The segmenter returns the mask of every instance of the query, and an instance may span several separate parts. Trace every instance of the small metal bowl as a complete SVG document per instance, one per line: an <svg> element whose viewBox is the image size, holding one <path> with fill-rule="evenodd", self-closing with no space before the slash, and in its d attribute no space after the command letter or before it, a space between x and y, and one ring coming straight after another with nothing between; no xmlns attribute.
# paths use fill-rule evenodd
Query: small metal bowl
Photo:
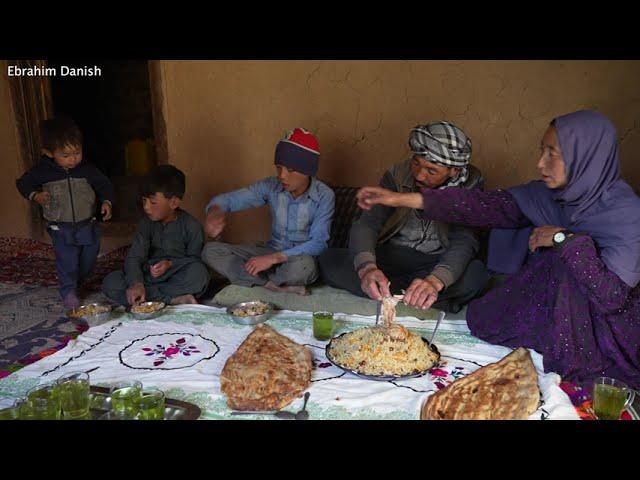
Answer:
<svg viewBox="0 0 640 480"><path fill-rule="evenodd" d="M272 303L253 301L247 302L241 302L228 307L227 308L227 312L233 319L236 323L244 325L255 325L267 321L272 314L276 307ZM268 309L265 313L260 315L246 316L237 316L232 313L235 309L249 306L259 304L257 303L266 304Z"/></svg>
<svg viewBox="0 0 640 480"><path fill-rule="evenodd" d="M69 318L79 320L83 320L88 323L96 323L104 321L108 319L113 308L113 306L109 304L105 303L92 303L88 304L82 305L76 309L67 311L65 315ZM88 307L101 307L108 308L108 310L104 312L92 315L85 315L81 316L72 314L75 312Z"/></svg>
<svg viewBox="0 0 640 480"><path fill-rule="evenodd" d="M147 320L155 318L163 314L166 306L163 302L144 302L139 304L139 306L157 305L161 305L161 307L154 311L149 313L138 313L133 311L131 306L127 310L128 314L129 312L135 319L142 320Z"/></svg>

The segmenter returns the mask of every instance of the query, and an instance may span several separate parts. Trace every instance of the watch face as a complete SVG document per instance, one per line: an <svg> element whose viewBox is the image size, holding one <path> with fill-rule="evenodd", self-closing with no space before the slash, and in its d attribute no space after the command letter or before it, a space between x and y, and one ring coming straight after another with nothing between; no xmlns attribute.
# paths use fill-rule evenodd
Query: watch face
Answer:
<svg viewBox="0 0 640 480"><path fill-rule="evenodd" d="M554 236L553 238L554 242L559 243L563 242L564 241L566 237L564 233L562 232L557 232Z"/></svg>

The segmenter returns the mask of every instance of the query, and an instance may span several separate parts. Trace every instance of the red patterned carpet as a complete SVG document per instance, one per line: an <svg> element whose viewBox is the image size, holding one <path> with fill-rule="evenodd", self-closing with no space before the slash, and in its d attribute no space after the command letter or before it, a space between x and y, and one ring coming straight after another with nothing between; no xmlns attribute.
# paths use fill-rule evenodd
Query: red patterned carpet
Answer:
<svg viewBox="0 0 640 480"><path fill-rule="evenodd" d="M55 256L52 245L30 239L11 237L0 237L0 282L5 282L30 285L57 286L55 263ZM103 278L113 270L121 269L124 259L129 247L125 246L99 257L93 273L84 286L91 291L99 291Z"/></svg>

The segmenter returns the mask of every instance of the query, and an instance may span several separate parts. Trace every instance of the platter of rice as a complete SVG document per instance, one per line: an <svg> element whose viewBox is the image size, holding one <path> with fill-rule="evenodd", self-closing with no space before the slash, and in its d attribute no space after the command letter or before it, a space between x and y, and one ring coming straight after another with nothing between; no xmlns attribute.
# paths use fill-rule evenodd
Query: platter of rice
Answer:
<svg viewBox="0 0 640 480"><path fill-rule="evenodd" d="M334 337L326 347L326 356L329 361L340 369L364 378L387 381L420 376L427 372L436 365L440 358L440 353L434 344L429 345L427 340L408 330L403 326L396 323L389 327L380 326L363 328Z"/></svg>

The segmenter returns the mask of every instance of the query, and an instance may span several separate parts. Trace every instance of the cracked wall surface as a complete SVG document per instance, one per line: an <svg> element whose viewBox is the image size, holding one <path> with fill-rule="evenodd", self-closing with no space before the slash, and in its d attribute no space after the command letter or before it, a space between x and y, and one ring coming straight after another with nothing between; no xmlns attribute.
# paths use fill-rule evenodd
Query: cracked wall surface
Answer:
<svg viewBox="0 0 640 480"><path fill-rule="evenodd" d="M188 184L184 207L202 221L204 205L213 194L238 188L274 173L273 156L276 142L288 128L304 126L318 135L321 152L319 178L333 183L353 186L376 183L386 168L407 155L407 134L414 125L439 118L452 121L467 131L473 142L473 162L483 170L489 188L513 185L536 177L535 163L540 139L550 118L581 108L595 107L611 118L618 129L623 177L640 192L640 61L161 61L169 160L186 172ZM0 60L0 157L4 174L0 178L0 201L6 206L1 213L0 235L29 236L28 205L15 190L15 179L22 173L5 62ZM269 237L269 214L265 208L233 215L224 239L236 242L252 242Z"/></svg>
<svg viewBox="0 0 640 480"><path fill-rule="evenodd" d="M535 165L541 136L552 117L582 108L596 108L611 118L619 131L623 175L635 189L640 190L640 92L640 61L166 61L162 62L166 107L169 160L187 173L188 187L185 207L202 220L204 206L212 195L243 186L274 173L273 158L275 144L286 130L300 125L318 135L321 152L319 178L332 183L353 186L376 183L386 168L407 155L407 133L416 124L446 118L464 129L473 140L473 162L483 170L489 188L513 185L537 177ZM227 241L250 242L269 237L269 218L265 208L233 216L225 237Z"/></svg>
<svg viewBox="0 0 640 480"><path fill-rule="evenodd" d="M186 172L189 185L184 207L203 220L203 207L213 194L241 187L274 173L273 156L276 143L287 129L302 125L318 135L321 152L319 178L337 184L354 186L377 183L385 168L407 156L407 136L412 126L433 120L446 119L462 127L474 141L472 161L484 171L488 188L509 186L535 178L539 142L549 121L555 116L586 107L597 108L612 119L620 133L623 176L640 191L640 92L640 61L162 61L169 160ZM251 242L268 237L269 221L266 209L234 215L225 236L226 241Z"/></svg>

